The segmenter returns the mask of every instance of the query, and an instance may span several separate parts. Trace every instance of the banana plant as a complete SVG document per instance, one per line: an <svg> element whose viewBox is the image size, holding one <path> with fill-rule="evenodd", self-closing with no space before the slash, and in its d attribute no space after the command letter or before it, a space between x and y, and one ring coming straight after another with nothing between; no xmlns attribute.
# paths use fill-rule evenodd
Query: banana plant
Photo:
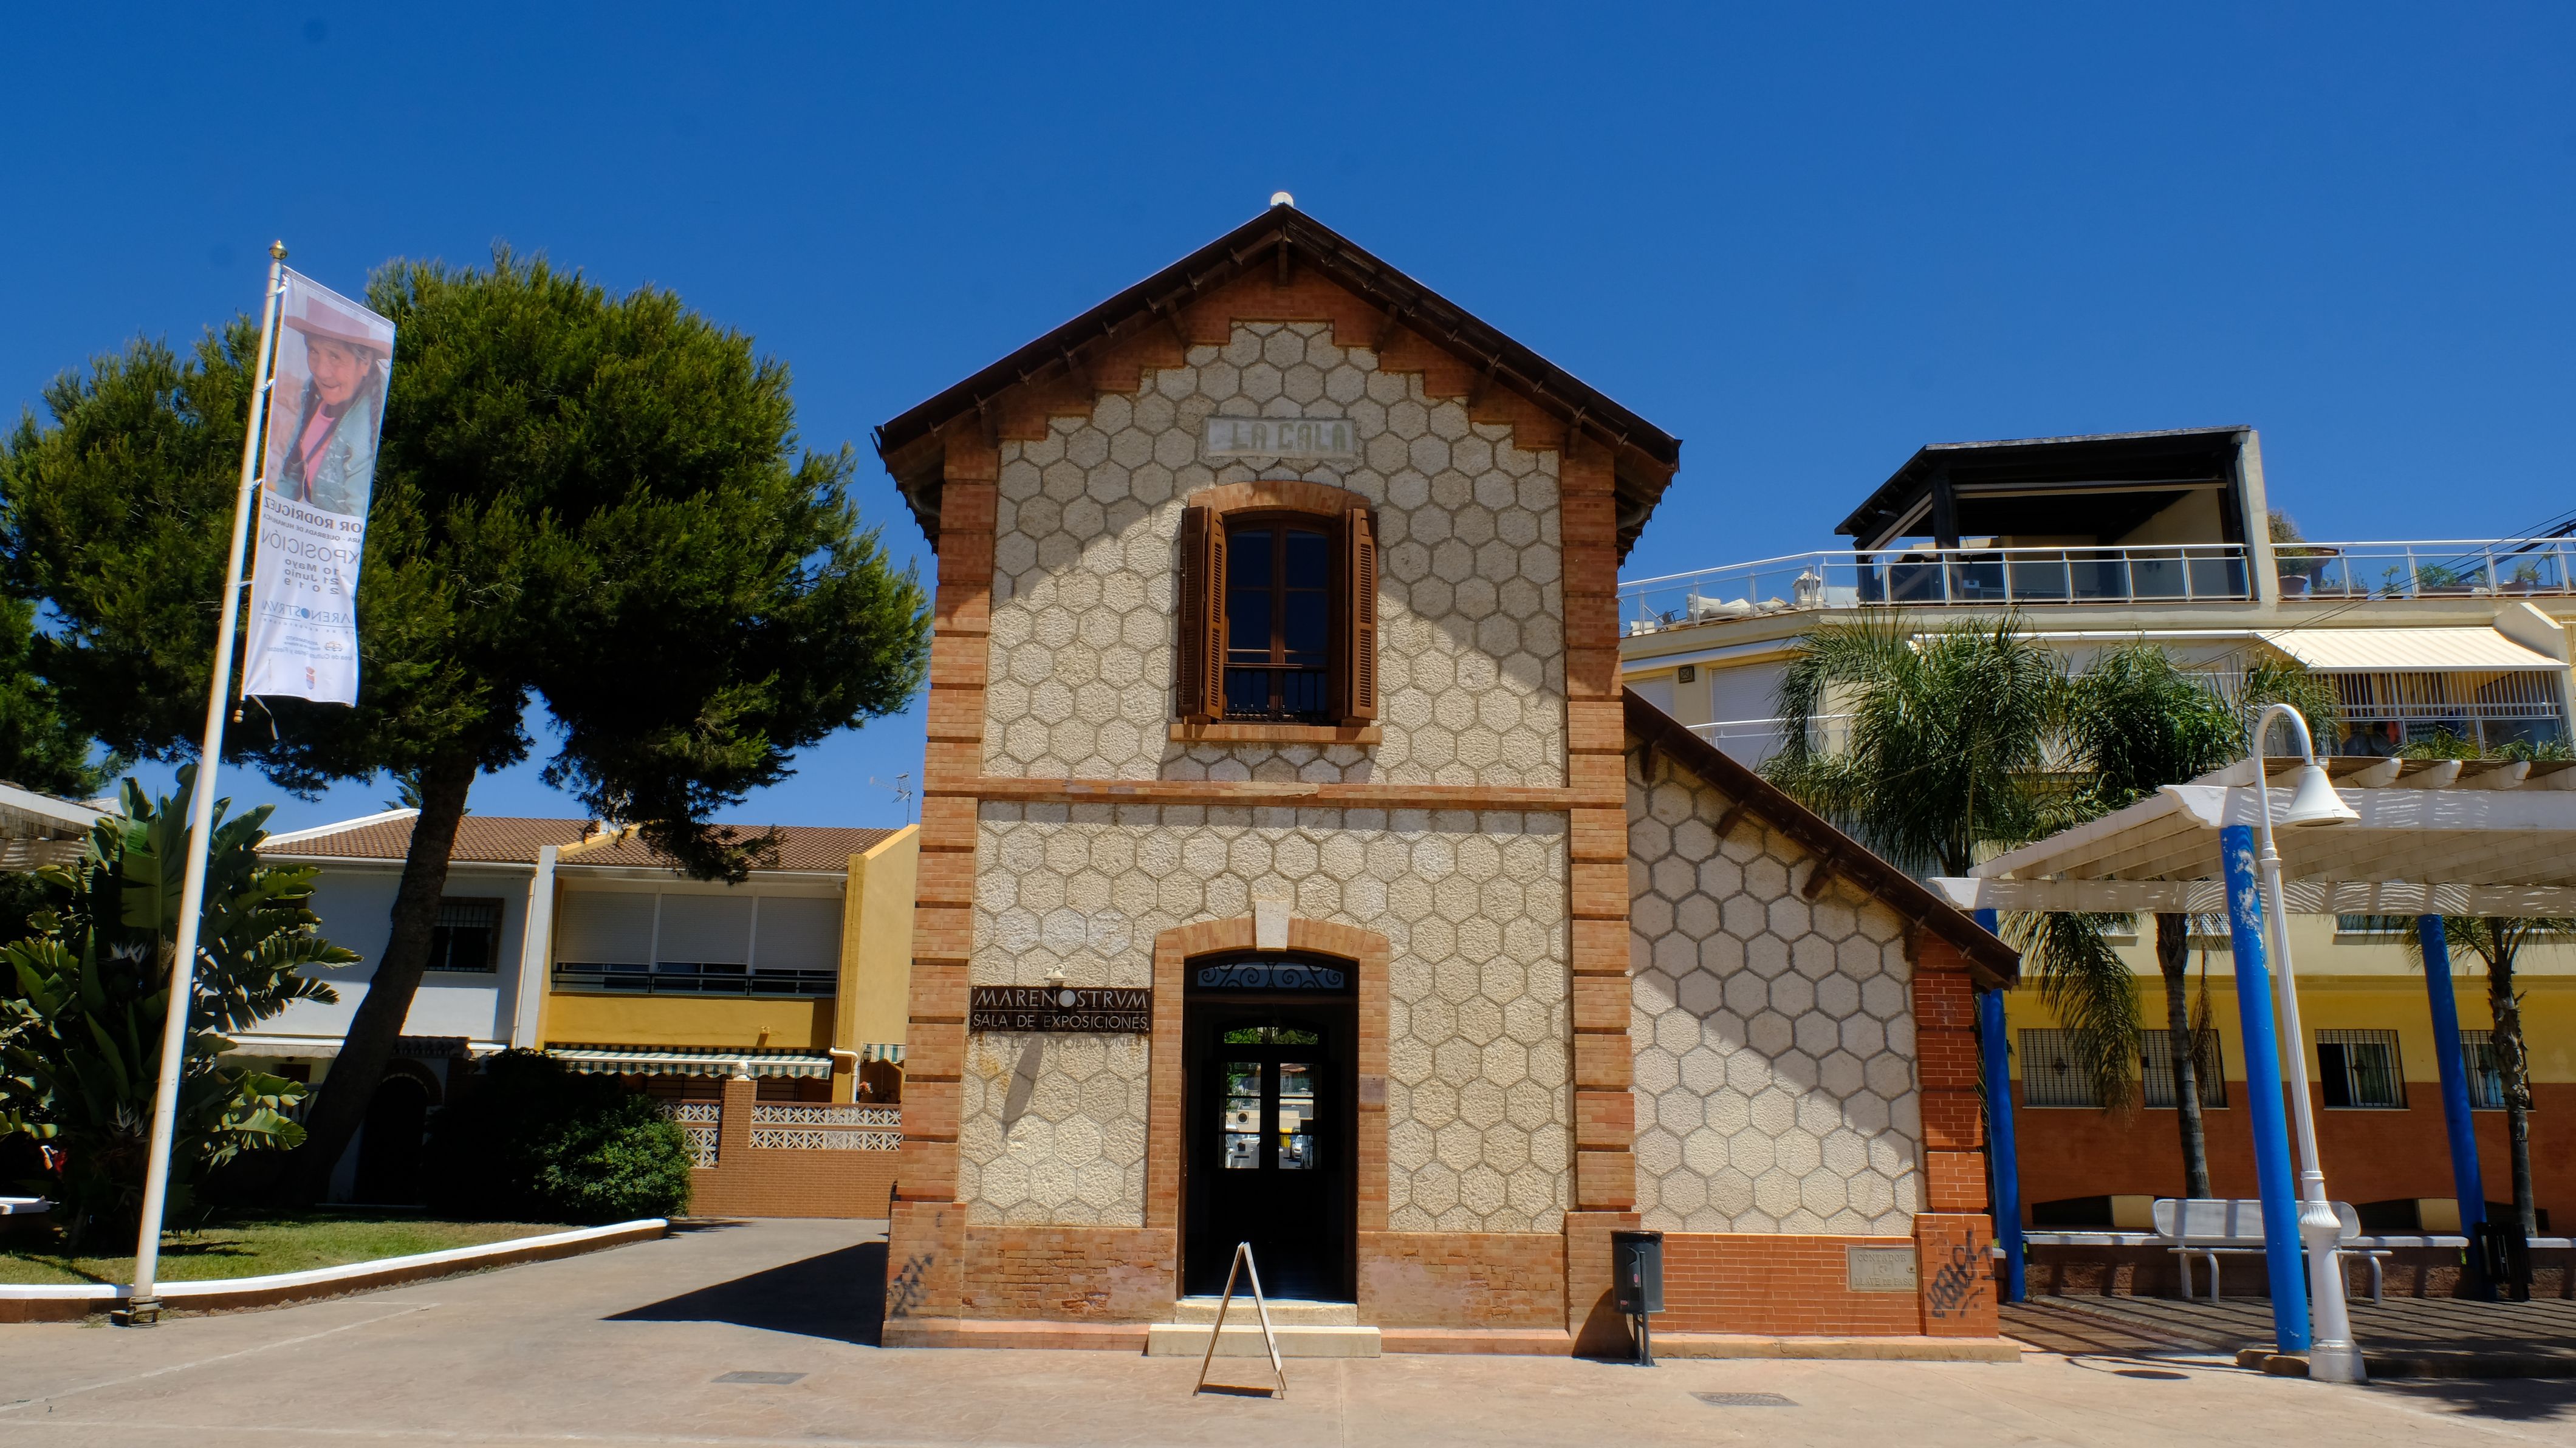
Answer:
<svg viewBox="0 0 2576 1448"><path fill-rule="evenodd" d="M135 1225L148 1150L188 842L193 767L180 770L178 794L155 801L128 779L121 812L96 824L78 861L38 872L53 901L32 919L36 935L0 948L0 1138L22 1134L56 1150L57 1174L32 1185L60 1202L74 1245L91 1232ZM256 853L270 806L224 820L229 801L217 803L174 1129L169 1210L184 1214L203 1174L246 1152L293 1148L305 1135L295 1119L305 1088L281 1077L222 1065L233 1033L278 1013L295 1000L335 1001L335 992L304 969L354 962L358 956L319 937L310 909L312 868L262 865Z"/></svg>

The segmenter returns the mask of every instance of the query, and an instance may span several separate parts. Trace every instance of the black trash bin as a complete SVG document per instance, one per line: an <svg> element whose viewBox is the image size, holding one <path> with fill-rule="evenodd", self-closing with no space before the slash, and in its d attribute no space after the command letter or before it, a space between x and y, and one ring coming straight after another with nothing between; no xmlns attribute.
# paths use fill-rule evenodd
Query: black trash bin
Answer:
<svg viewBox="0 0 2576 1448"><path fill-rule="evenodd" d="M1648 1315L1664 1310L1662 1232L1648 1230L1612 1232L1614 1307L1635 1321L1639 1365L1653 1365Z"/></svg>

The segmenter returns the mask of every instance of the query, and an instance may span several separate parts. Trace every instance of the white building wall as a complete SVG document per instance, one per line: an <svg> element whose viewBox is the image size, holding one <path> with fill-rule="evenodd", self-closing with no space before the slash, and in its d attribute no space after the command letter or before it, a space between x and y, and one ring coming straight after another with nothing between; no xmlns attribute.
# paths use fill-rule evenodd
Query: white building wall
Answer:
<svg viewBox="0 0 2576 1448"><path fill-rule="evenodd" d="M429 973L422 978L402 1033L408 1035L465 1037L478 1042L506 1041L521 959L530 867L451 866L445 895L501 900L501 935L495 951L497 969L489 973ZM336 1037L345 1033L389 937L391 911L399 879L398 865L365 862L321 865L310 907L320 919L319 934L360 954L360 962L314 973L338 989L337 1004L301 1000L259 1026L262 1035Z"/></svg>

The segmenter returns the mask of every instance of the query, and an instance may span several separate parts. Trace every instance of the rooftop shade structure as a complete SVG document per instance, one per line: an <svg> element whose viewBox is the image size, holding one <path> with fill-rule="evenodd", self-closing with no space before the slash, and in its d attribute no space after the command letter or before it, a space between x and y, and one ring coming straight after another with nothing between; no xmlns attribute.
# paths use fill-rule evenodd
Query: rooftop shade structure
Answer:
<svg viewBox="0 0 2576 1448"><path fill-rule="evenodd" d="M2576 763L2471 762L2336 758L2324 761L2337 792L2358 818L2331 827L2279 829L2285 909L2297 914L2473 914L2522 917L2576 915ZM2219 830L2259 821L2250 760L1997 857L1960 876L1933 881L1947 899L1964 909L2120 912L2217 911L2224 908ZM2287 821L2300 760L2266 759L2266 800L2277 825Z"/></svg>

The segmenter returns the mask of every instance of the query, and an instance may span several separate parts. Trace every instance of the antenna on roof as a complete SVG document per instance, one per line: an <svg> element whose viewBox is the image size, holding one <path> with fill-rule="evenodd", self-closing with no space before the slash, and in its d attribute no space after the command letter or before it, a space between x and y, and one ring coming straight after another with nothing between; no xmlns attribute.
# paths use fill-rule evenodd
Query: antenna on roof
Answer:
<svg viewBox="0 0 2576 1448"><path fill-rule="evenodd" d="M871 776L870 784L889 789L896 797L904 812L904 823L908 825L914 822L912 812L912 801L914 797L910 774L906 772L895 775L895 783L888 787Z"/></svg>

